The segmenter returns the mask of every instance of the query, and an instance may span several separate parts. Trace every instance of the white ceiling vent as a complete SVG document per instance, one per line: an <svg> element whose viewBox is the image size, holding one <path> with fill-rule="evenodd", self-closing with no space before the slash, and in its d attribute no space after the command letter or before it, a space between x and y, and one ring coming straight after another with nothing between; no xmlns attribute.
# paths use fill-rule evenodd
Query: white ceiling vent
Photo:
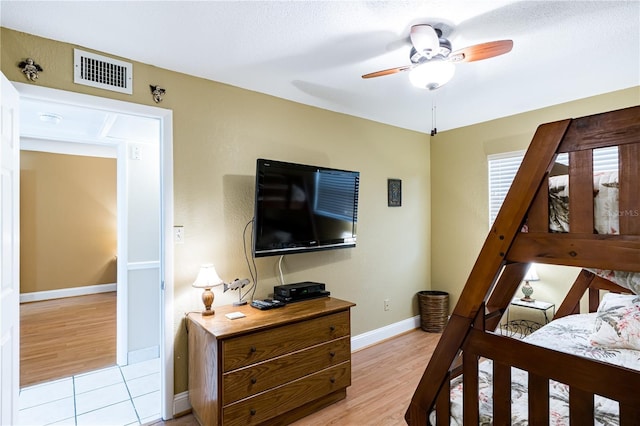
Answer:
<svg viewBox="0 0 640 426"><path fill-rule="evenodd" d="M128 94L132 94L132 88L133 66L132 64L104 56L82 51L78 49L74 49L74 83L95 87Z"/></svg>

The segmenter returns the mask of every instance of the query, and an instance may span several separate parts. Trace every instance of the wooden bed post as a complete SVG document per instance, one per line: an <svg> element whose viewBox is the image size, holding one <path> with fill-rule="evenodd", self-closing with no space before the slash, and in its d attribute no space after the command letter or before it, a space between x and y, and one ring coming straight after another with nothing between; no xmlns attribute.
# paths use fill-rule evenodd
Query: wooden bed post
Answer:
<svg viewBox="0 0 640 426"><path fill-rule="evenodd" d="M512 263L505 266L499 279L492 292L486 305L488 317L486 323L487 330L495 330L499 323L501 318L512 299L515 292L522 281L529 266L527 263Z"/></svg>
<svg viewBox="0 0 640 426"><path fill-rule="evenodd" d="M589 312L596 312L598 306L600 301L599 294L599 290L606 290L614 292L619 292L623 289L609 281L587 270L583 269L577 277L562 303L556 312L554 319L581 312L580 311L580 300L588 290L589 292Z"/></svg>
<svg viewBox="0 0 640 426"><path fill-rule="evenodd" d="M595 274L583 269L577 277L562 303L557 310L554 318L558 318L579 312L580 308L580 300L589 287L595 276Z"/></svg>

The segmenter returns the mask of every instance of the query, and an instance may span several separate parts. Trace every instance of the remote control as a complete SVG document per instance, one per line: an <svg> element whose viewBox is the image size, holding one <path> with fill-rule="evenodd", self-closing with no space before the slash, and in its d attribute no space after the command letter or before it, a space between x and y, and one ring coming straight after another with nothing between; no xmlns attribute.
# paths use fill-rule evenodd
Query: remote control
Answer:
<svg viewBox="0 0 640 426"><path fill-rule="evenodd" d="M260 300L256 299L251 302L251 306L258 309L262 310L266 310L285 306L285 303L278 300L272 300L268 301L264 300Z"/></svg>

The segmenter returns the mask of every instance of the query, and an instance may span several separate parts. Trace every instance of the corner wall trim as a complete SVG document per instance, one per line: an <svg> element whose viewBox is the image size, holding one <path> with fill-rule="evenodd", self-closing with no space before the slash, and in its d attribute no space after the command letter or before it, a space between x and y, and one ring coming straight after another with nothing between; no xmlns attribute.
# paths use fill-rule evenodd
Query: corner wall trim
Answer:
<svg viewBox="0 0 640 426"><path fill-rule="evenodd" d="M384 340L414 329L420 327L420 316L418 315L383 327L360 334L351 338L351 348L352 352L362 349L366 347L380 342Z"/></svg>
<svg viewBox="0 0 640 426"><path fill-rule="evenodd" d="M158 358L160 357L160 347L157 345L145 348L127 352L127 359L128 365L134 364Z"/></svg>
<svg viewBox="0 0 640 426"><path fill-rule="evenodd" d="M22 293L20 295L20 303L32 302L69 297L117 291L117 286L114 282L110 284L103 284L86 286L69 288L36 292Z"/></svg>
<svg viewBox="0 0 640 426"><path fill-rule="evenodd" d="M127 269L130 270L136 270L151 269L160 268L160 261L144 261L142 262L129 262L127 265Z"/></svg>
<svg viewBox="0 0 640 426"><path fill-rule="evenodd" d="M189 401L189 391L185 391L178 394L174 395L173 410L174 417L188 413L192 408Z"/></svg>

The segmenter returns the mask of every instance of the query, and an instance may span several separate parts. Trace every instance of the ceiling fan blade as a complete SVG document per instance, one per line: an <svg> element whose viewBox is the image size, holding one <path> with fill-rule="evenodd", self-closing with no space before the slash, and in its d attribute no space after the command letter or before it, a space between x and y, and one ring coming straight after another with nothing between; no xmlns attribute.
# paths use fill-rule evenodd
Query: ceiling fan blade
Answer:
<svg viewBox="0 0 640 426"><path fill-rule="evenodd" d="M363 79L365 79L377 77L384 76L400 72L407 71L413 68L413 65L409 65L407 66L397 67L389 69L374 72L363 75L362 76Z"/></svg>
<svg viewBox="0 0 640 426"><path fill-rule="evenodd" d="M511 51L513 46L513 40L501 40L499 41L489 42L471 46L458 50L450 54L448 58L449 62L469 62L487 59L507 53Z"/></svg>
<svg viewBox="0 0 640 426"><path fill-rule="evenodd" d="M430 59L439 48L439 38L437 32L431 25L425 24L420 24L411 26L410 35L411 42L419 54Z"/></svg>

